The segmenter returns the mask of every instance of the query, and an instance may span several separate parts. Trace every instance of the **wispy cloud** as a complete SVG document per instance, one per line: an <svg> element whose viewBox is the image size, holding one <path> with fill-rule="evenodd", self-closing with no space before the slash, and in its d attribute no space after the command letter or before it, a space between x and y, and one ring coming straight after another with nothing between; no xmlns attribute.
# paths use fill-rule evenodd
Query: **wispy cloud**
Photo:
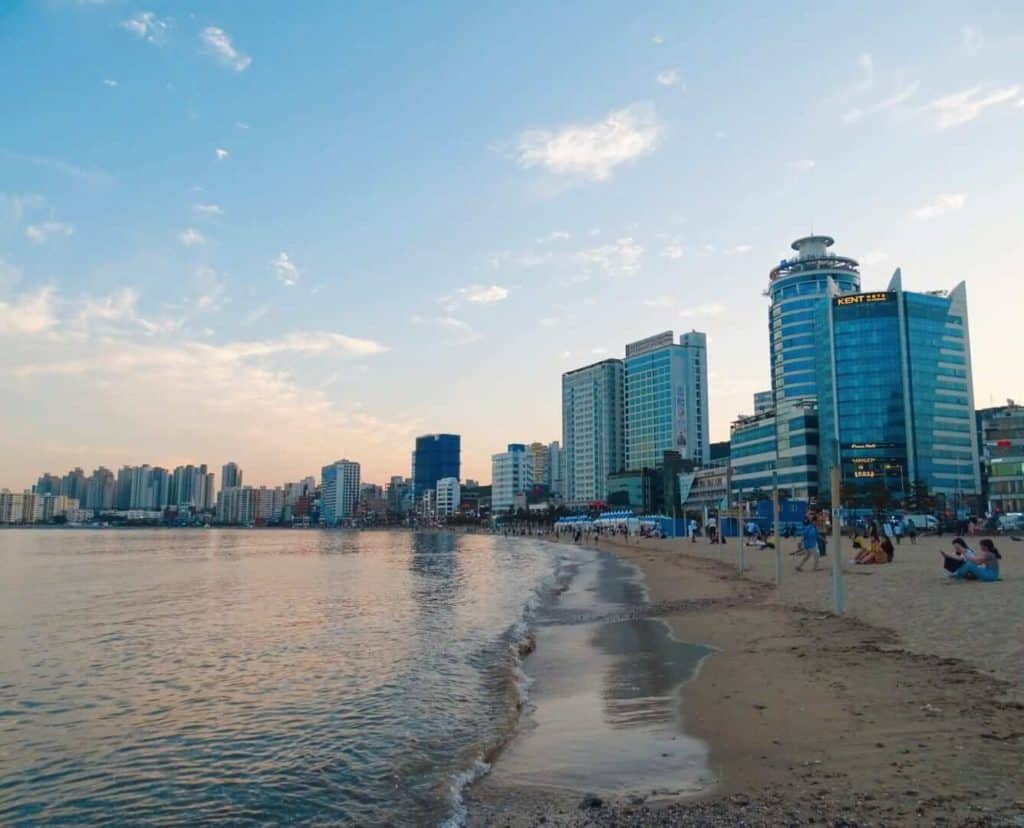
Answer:
<svg viewBox="0 0 1024 828"><path fill-rule="evenodd" d="M508 297L509 291L504 287L497 285L484 286L480 285L471 285L460 289L456 292L469 303L480 304L489 304L502 301Z"/></svg>
<svg viewBox="0 0 1024 828"><path fill-rule="evenodd" d="M863 53L857 57L857 65L859 74L859 78L856 84L857 91L865 92L873 86L875 78L875 69L872 56L868 53Z"/></svg>
<svg viewBox="0 0 1024 828"><path fill-rule="evenodd" d="M947 194L941 194L931 201L913 211L913 216L918 219L925 220L935 218L950 212L962 209L967 199L967 192Z"/></svg>
<svg viewBox="0 0 1024 828"><path fill-rule="evenodd" d="M21 224L27 213L42 208L46 202L43 196L35 193L0 193L0 226L16 226Z"/></svg>
<svg viewBox="0 0 1024 828"><path fill-rule="evenodd" d="M52 329L57 323L55 307L56 293L53 287L45 286L31 293L27 293L15 298L10 302L0 301L0 335L22 336L44 333Z"/></svg>
<svg viewBox="0 0 1024 828"><path fill-rule="evenodd" d="M656 45L662 45L665 41L665 36L659 33L657 33L651 36L651 42Z"/></svg>
<svg viewBox="0 0 1024 828"><path fill-rule="evenodd" d="M54 172L72 179L82 184L93 186L107 185L113 181L114 177L106 171L96 168L85 168L61 159L29 154L14 152L7 150L0 150L0 155L15 160L24 161L47 171Z"/></svg>
<svg viewBox="0 0 1024 828"><path fill-rule="evenodd" d="M570 233L563 231L552 231L537 238L536 241L539 244L547 244L562 241L570 240Z"/></svg>
<svg viewBox="0 0 1024 828"><path fill-rule="evenodd" d="M1017 97L1020 90L1018 86L999 88L986 91L983 87L977 86L970 89L944 96L929 104L925 108L937 114L936 126L941 130L961 126L974 120L984 113L986 109L1012 101Z"/></svg>
<svg viewBox="0 0 1024 828"><path fill-rule="evenodd" d="M223 210L219 205L210 203L194 203L192 207L193 212L200 215L211 216L218 216L223 215Z"/></svg>
<svg viewBox="0 0 1024 828"><path fill-rule="evenodd" d="M593 123L569 125L555 130L529 130L520 136L517 149L517 161L522 168L542 167L555 175L573 176L599 181L609 179L616 167L635 160L654 151L657 146L660 128L653 109L650 105L638 104L609 113L603 120Z"/></svg>
<svg viewBox="0 0 1024 828"><path fill-rule="evenodd" d="M984 45L984 35L981 27L973 24L968 24L961 27L961 42L963 49L968 55L973 56L980 53Z"/></svg>
<svg viewBox="0 0 1024 828"><path fill-rule="evenodd" d="M792 162L790 165L794 170L805 172L813 170L816 166L816 162L812 159L803 159Z"/></svg>
<svg viewBox="0 0 1024 828"><path fill-rule="evenodd" d="M28 226L25 231L26 237L32 242L36 244L41 244L53 237L68 237L72 235L75 229L74 225L56 221L48 221L37 224L33 224Z"/></svg>
<svg viewBox="0 0 1024 828"><path fill-rule="evenodd" d="M447 332L452 344L469 344L479 341L481 337L468 322L450 315L435 317L425 317L418 315L414 315L411 320L415 325L425 325L439 328Z"/></svg>
<svg viewBox="0 0 1024 828"><path fill-rule="evenodd" d="M159 18L154 12L143 11L121 22L121 27L138 38L157 45L163 44L174 22L169 18Z"/></svg>
<svg viewBox="0 0 1024 828"><path fill-rule="evenodd" d="M218 27L211 26L206 28L200 33L199 37L207 52L213 55L222 63L237 72L243 72L253 63L250 56L236 48L227 32Z"/></svg>
<svg viewBox="0 0 1024 828"><path fill-rule="evenodd" d="M103 84L111 88L117 88L119 85L119 81L112 79L104 79Z"/></svg>
<svg viewBox="0 0 1024 828"><path fill-rule="evenodd" d="M676 86L681 84L681 75L678 68L672 68L661 71L657 74L655 80L660 86L671 87Z"/></svg>
<svg viewBox="0 0 1024 828"><path fill-rule="evenodd" d="M581 250L576 253L575 257L578 262L588 269L599 269L611 276L633 276L640 268L645 249L631 237L623 237L612 243Z"/></svg>
<svg viewBox="0 0 1024 828"><path fill-rule="evenodd" d="M901 87L892 95L866 108L855 108L848 111L843 115L843 120L847 123L855 123L870 115L880 112L896 109L915 95L920 85L918 81L914 81Z"/></svg>
<svg viewBox="0 0 1024 828"><path fill-rule="evenodd" d="M671 259L678 259L682 257L685 251L682 245L674 244L665 246L660 252L660 256Z"/></svg>
<svg viewBox="0 0 1024 828"><path fill-rule="evenodd" d="M719 302L712 302L697 305L680 310L678 315L682 318L690 318L700 316L709 316L723 314L727 309L725 305Z"/></svg>
<svg viewBox="0 0 1024 828"><path fill-rule="evenodd" d="M228 158L230 154L228 150L224 148L219 147L215 149L215 156L218 161Z"/></svg>
<svg viewBox="0 0 1024 828"><path fill-rule="evenodd" d="M224 303L226 296L226 286L217 271L208 265L203 264L196 267L194 274L194 279L197 286L197 296L195 302L195 309L204 313L219 311Z"/></svg>
<svg viewBox="0 0 1024 828"><path fill-rule="evenodd" d="M201 246L205 244L206 240L202 233L194 228L187 228L178 235L179 241L186 247Z"/></svg>
<svg viewBox="0 0 1024 828"><path fill-rule="evenodd" d="M301 273L298 268L291 260L287 252L282 251L272 260L272 264L276 278L285 286L294 286L301 278Z"/></svg>

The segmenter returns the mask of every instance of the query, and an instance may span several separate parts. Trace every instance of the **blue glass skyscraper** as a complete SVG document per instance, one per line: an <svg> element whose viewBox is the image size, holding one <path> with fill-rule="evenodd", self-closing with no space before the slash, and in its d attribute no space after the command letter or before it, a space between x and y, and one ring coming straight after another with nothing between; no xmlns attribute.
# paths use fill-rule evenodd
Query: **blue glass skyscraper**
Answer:
<svg viewBox="0 0 1024 828"><path fill-rule="evenodd" d="M915 480L926 484L930 492L954 501L981 493L973 398L965 284L961 283L951 292L913 293L903 291L901 273L897 269L886 292L835 295L818 313L818 334L828 345L830 357L819 365L821 447L819 455L822 472L839 461L844 485L850 499L868 506L869 495L882 482L896 501L906 499Z"/></svg>
<svg viewBox="0 0 1024 828"><path fill-rule="evenodd" d="M796 256L782 262L770 272L770 285L768 291L771 301L769 318L772 389L776 406L788 398L817 396L816 358L822 353L815 337L816 310L829 293L830 281L840 294L860 291L859 265L856 260L838 256L828 250L835 242L830 236L813 235L795 240L790 247L797 251Z"/></svg>
<svg viewBox="0 0 1024 828"><path fill-rule="evenodd" d="M460 479L461 436L454 434L432 434L417 437L412 462L412 474L415 493L417 497L426 491L435 489L438 481L444 478Z"/></svg>

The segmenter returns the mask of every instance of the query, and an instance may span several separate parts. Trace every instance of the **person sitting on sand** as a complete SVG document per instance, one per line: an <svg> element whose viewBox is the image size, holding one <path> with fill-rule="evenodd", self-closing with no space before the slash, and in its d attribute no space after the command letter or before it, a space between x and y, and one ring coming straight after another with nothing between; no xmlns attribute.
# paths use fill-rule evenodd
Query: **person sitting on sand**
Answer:
<svg viewBox="0 0 1024 828"><path fill-rule="evenodd" d="M944 565L950 577L960 580L974 580L991 582L1000 580L999 571L999 562L1001 556L991 539L987 538L981 540L979 544L980 552L976 552L968 548L962 538L957 538L954 542L954 552L950 554L942 552L944 559Z"/></svg>
<svg viewBox="0 0 1024 828"><path fill-rule="evenodd" d="M891 550L892 546L887 537L883 540L876 535L869 539L866 543L861 545L861 550L852 562L856 564L868 565L877 564L885 564L889 562L889 558L886 550L886 544Z"/></svg>

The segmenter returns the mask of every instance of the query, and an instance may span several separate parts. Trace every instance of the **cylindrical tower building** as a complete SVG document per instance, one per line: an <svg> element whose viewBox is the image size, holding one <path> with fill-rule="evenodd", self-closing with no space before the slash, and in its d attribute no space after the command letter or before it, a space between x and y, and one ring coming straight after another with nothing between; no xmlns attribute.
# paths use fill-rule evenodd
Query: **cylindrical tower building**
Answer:
<svg viewBox="0 0 1024 828"><path fill-rule="evenodd" d="M815 313L819 302L829 295L829 279L834 280L839 293L854 293L860 291L860 277L857 260L838 256L828 250L835 242L830 236L813 235L795 240L791 246L798 255L783 261L770 272L770 284L767 292L771 300L769 319L772 387L775 405L797 397L817 396L816 377L816 357L819 346L815 337Z"/></svg>

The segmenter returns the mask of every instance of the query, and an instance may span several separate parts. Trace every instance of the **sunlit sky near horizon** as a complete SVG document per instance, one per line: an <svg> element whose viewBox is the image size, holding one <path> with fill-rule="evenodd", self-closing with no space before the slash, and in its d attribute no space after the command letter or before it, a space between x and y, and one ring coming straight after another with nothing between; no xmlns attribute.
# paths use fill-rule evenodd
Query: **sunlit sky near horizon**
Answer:
<svg viewBox="0 0 1024 828"><path fill-rule="evenodd" d="M835 252L861 260L864 289L883 289L897 266L908 290L948 289L967 280L977 407L1024 397L1021 325L1024 290L1024 3L903 3L899 4L418 3L122 2L118 0L40 0L0 5L0 73L4 89L0 162L0 485L21 491L43 472L101 465L240 462L248 482L274 484L303 477L340 456L361 461L368 482L408 473L414 436L439 431L463 434L463 477L490 480L490 455L509 443L560 439L560 374L621 352L625 343L666 329L708 332L712 440L727 439L730 420L752 409L752 392L769 388L766 279L794 239L813 231L836 237Z"/></svg>

